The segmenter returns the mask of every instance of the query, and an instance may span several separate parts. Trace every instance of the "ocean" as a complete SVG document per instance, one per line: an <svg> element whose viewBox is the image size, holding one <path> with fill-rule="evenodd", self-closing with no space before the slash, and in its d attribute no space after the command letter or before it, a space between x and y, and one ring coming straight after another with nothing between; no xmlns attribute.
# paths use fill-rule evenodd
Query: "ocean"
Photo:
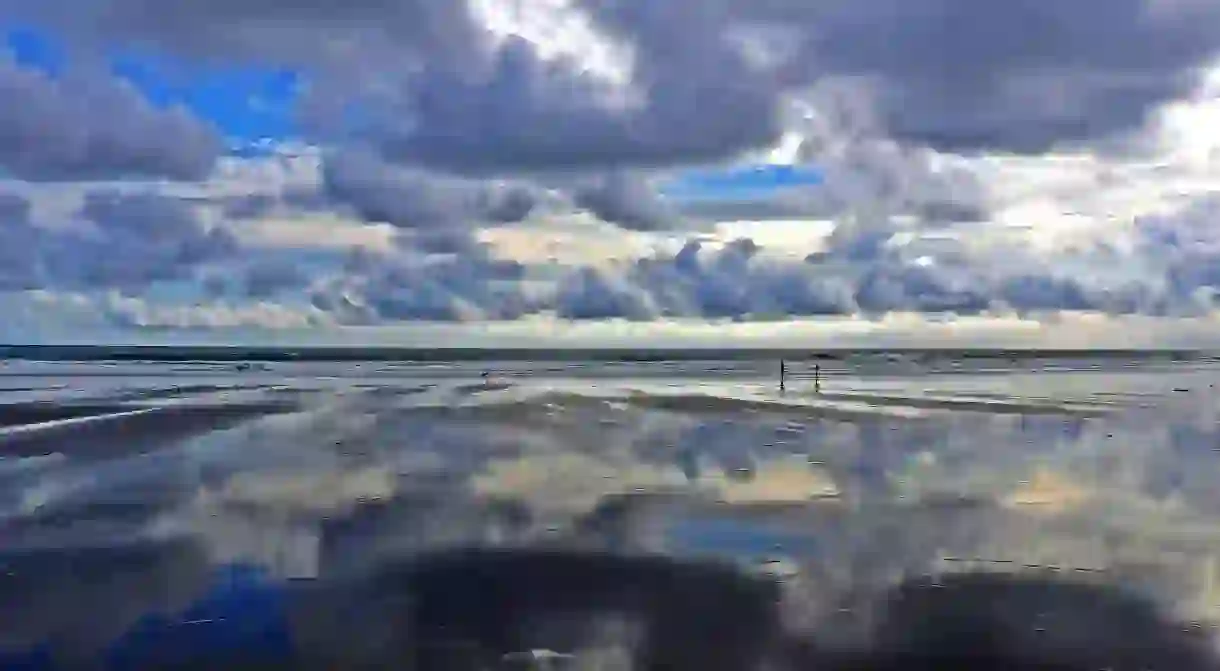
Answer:
<svg viewBox="0 0 1220 671"><path fill-rule="evenodd" d="M1137 587L1187 619L1220 619L1217 565L1220 537L1220 431L1216 422L1220 362L1206 354L1175 352L546 352L169 349L165 348L8 348L0 365L0 569L0 651L47 643L96 649L131 633L151 616L187 621L223 572L252 571L266 581L309 580L356 572L379 561L444 548L542 546L718 558L783 576L787 612L796 624L815 620L839 595L915 575L996 568L1111 580ZM778 384L781 357L787 370L784 390Z"/></svg>

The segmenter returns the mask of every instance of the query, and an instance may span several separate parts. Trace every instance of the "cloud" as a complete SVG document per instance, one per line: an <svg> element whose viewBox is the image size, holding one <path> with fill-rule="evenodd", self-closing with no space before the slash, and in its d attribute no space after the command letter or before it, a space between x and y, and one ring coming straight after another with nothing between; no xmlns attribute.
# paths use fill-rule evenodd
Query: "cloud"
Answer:
<svg viewBox="0 0 1220 671"><path fill-rule="evenodd" d="M786 124L795 160L803 167L758 167L747 180L738 169L709 171L699 170L679 177L663 187L668 199L687 218L716 221L816 219L850 223L861 217L875 222L897 215L912 217L920 226L939 227L961 223L987 223L996 204L990 192L992 168L983 160L962 157L926 148L906 146L891 139L868 120L871 113L855 100L850 89L828 83L803 92L788 106ZM765 191L737 186L765 180L783 184Z"/></svg>
<svg viewBox="0 0 1220 671"><path fill-rule="evenodd" d="M173 16L152 11L149 0L90 4L0 0L0 15L50 30L68 49L64 73L53 76L11 64L0 70L0 96L22 97L0 135L0 165L33 184L11 183L14 198L0 200L0 289L122 294L134 302L97 303L123 325L328 323L372 325L437 320L775 320L926 313L1043 315L1064 310L1182 317L1214 311L1219 251L1207 225L1214 219L1215 162L1201 149L1186 156L1159 134L1183 116L1161 106L1194 90L1203 68L1220 53L1220 10L1199 0L1091 2L1034 8L1018 2L983 10L963 0L820 2L721 0L697 3L573 0L549 5L371 0L312 7L272 0L177 3ZM223 67L287 69L300 77L300 142L269 142L263 155L227 155L206 121L150 101L107 71L114 50L166 63L167 76L188 78ZM75 212L42 187L60 180L108 181L62 188L85 196ZM563 239L597 239L592 257L554 259ZM771 154L799 166L742 173ZM368 246L344 261L334 250ZM759 174L780 188L754 189ZM508 232L529 244L503 244Z"/></svg>
<svg viewBox="0 0 1220 671"><path fill-rule="evenodd" d="M623 318L642 320L655 319L660 314L650 297L642 288L631 283L620 276L593 268L583 268L567 278L560 288L556 299L558 317L577 320Z"/></svg>
<svg viewBox="0 0 1220 671"><path fill-rule="evenodd" d="M48 339L89 343L99 336L129 342L141 331L163 334L177 332L185 334L187 340L199 341L213 330L223 334L243 328L246 335L264 332L325 328L336 322L324 313L307 305L289 305L267 301L243 301L207 298L186 302L166 301L144 296L126 296L116 291L72 290L63 289L0 293L0 304L7 314L22 316L22 324L5 324L4 332L16 342L44 342Z"/></svg>
<svg viewBox="0 0 1220 671"><path fill-rule="evenodd" d="M31 205L28 199L18 194L0 192L0 225L11 225L28 224L31 211Z"/></svg>
<svg viewBox="0 0 1220 671"><path fill-rule="evenodd" d="M221 201L222 213L226 218L237 219L256 219L270 214L281 204L281 199L275 195L262 193L238 195L226 198Z"/></svg>
<svg viewBox="0 0 1220 671"><path fill-rule="evenodd" d="M394 246L353 251L346 261L327 268L294 264L289 255L275 264L255 261L248 266L245 291L256 298L289 300L297 291L307 291L311 305L339 323L368 325L423 321L515 320L532 315L579 321L622 319L637 321L680 319L775 321L795 318L864 315L876 319L913 312L958 316L1017 313L1038 318L1064 311L1176 316L1205 314L1213 308L1207 226L1211 209L1201 206L1137 221L1133 246L1100 238L1089 248L1052 250L1036 246L1037 231L1002 237L986 222L934 223L878 213L843 216L811 254L786 246L782 239L765 247L746 237L711 242L694 239L666 252L664 244L642 258L612 263L573 259L559 263L522 263L495 256L500 248L479 243L471 227L453 225L403 230ZM911 193L894 202L914 204L925 190L917 178ZM534 228L526 221L524 230L543 237L561 229ZM945 176L952 171L930 170L914 175ZM935 162L922 159L918 166L933 166Z"/></svg>
<svg viewBox="0 0 1220 671"><path fill-rule="evenodd" d="M5 193L0 196L0 291L17 291L36 288L41 284L44 271L39 257L42 238L40 231L30 224L31 205L26 197L12 193Z"/></svg>
<svg viewBox="0 0 1220 671"><path fill-rule="evenodd" d="M511 37L497 41L465 3L363 1L310 9L263 2L246 5L190 2L177 6L174 18L154 18L145 0L123 0L103 9L56 1L34 8L10 1L0 12L63 31L77 46L128 42L203 62L251 62L305 71L316 96L307 102L308 118L320 130L336 134L353 129L393 160L466 173L582 168L603 169L610 165L651 165L720 158L746 148L768 144L778 133L775 92L757 77L744 58L713 35L686 28L676 31L668 46L657 40L659 26L669 30L679 24L635 25L628 16L614 26L640 53L629 90L618 91L586 73L575 59L548 58L527 40ZM350 124L353 105L360 110L358 124ZM352 102L336 108L335 99ZM641 22L664 19L641 16Z"/></svg>
<svg viewBox="0 0 1220 671"><path fill-rule="evenodd" d="M1065 259L1035 260L1028 250L1004 250L1006 257L993 258L952 245L940 245L941 251L920 248L917 242L895 242L892 229L881 227L830 238L826 249L802 258L763 249L746 237L717 248L692 240L674 254L659 254L628 265L599 270L584 268L561 282L555 300L556 314L569 319L624 318L634 320L678 318L777 320L799 317L864 314L879 317L886 314L916 312L939 314L968 315L1010 312L1039 315L1065 311L1155 315L1192 314L1211 309L1210 299L1201 303L1196 291L1216 275L1199 273L1205 280L1169 294L1162 278L1104 273L1104 258L1073 272ZM1202 265L1213 257L1195 260Z"/></svg>
<svg viewBox="0 0 1220 671"><path fill-rule="evenodd" d="M1164 289L1178 301L1208 305L1213 305L1220 290L1220 236L1215 231L1215 224L1220 213L1220 198L1214 195L1196 201L1172 215L1146 216L1136 221L1137 247L1148 260L1151 267L1164 273Z"/></svg>
<svg viewBox="0 0 1220 671"><path fill-rule="evenodd" d="M732 4L740 17L779 22L803 37L799 56L791 60L783 76L789 81L811 82L830 77L856 79L882 127L894 138L951 150L995 149L1039 153L1060 142L1093 141L1111 134L1137 130L1155 106L1186 95L1197 83L1198 71L1220 52L1220 8L1204 2L1157 3L1138 0L1062 3L1051 6L1020 2L983 5L965 0L906 2L891 0L810 4L781 1Z"/></svg>
<svg viewBox="0 0 1220 671"><path fill-rule="evenodd" d="M139 297L122 296L112 293L89 302L109 324L130 329L170 329L174 330L254 328L266 330L300 329L326 325L330 322L319 311L264 302L241 304L218 302L190 305L161 304Z"/></svg>
<svg viewBox="0 0 1220 671"><path fill-rule="evenodd" d="M538 311L520 284L524 270L519 264L491 259L477 247L455 255L419 254L413 251L388 254L360 251L349 257L344 272L311 289L310 303L343 323L360 324L419 320L440 321L511 320Z"/></svg>
<svg viewBox="0 0 1220 671"><path fill-rule="evenodd" d="M223 147L217 134L203 122L178 108L156 109L130 86L101 72L74 71L57 78L37 70L22 67L0 57L0 167L18 178L39 181L105 179L144 177L196 180L207 177Z"/></svg>
<svg viewBox="0 0 1220 671"><path fill-rule="evenodd" d="M527 218L539 198L527 185L464 179L393 166L367 154L352 152L329 154L322 163L323 192L335 202L351 206L361 218L371 222L385 222L400 228L421 229L469 228L478 223L510 223Z"/></svg>
<svg viewBox="0 0 1220 671"><path fill-rule="evenodd" d="M86 195L80 214L94 223L100 235L93 237L79 237L72 240L76 247L59 246L69 258L58 259L57 277L71 277L67 263L79 264L75 272L84 286L141 288L151 282L179 278L197 264L233 255L238 245L231 233L222 228L206 226L195 209L186 201L153 193L127 193L99 189ZM91 252L91 258L85 258L85 252Z"/></svg>
<svg viewBox="0 0 1220 671"><path fill-rule="evenodd" d="M758 247L750 239L738 239L718 250L709 250L697 241L689 242L673 255L662 255L640 260L621 273L583 269L565 282L557 298L557 311L560 316L571 319L623 318L645 320L663 317L740 318L750 317L775 319L788 316L850 314L855 308L851 287L844 279L797 260L768 259L760 256Z"/></svg>
<svg viewBox="0 0 1220 671"><path fill-rule="evenodd" d="M246 295L256 299L265 299L273 296L280 291L298 289L308 284L307 277L302 267L287 261L257 263L246 269L243 282Z"/></svg>
<svg viewBox="0 0 1220 671"><path fill-rule="evenodd" d="M4 249L35 249L5 265L4 285L12 291L34 288L93 293L116 289L128 295L93 303L112 323L125 327L183 328L245 326L295 328L305 324L383 325L418 321L463 322L516 320L531 316L580 321L615 319L646 321L682 319L763 321L867 315L875 319L913 312L961 315L1018 313L1039 316L1066 310L1117 314L1196 315L1212 310L1213 277L1205 240L1210 209L1205 206L1142 221L1134 248L1100 247L1087 253L1039 251L1028 243L981 245L994 232L974 224L931 230L882 216L844 218L814 253L804 254L780 244L764 246L744 237L718 242L693 239L667 252L664 245L642 258L614 263L573 260L564 265L516 262L476 239L477 228L457 225L403 229L394 245L374 248L357 247L344 259L331 250L280 247L240 248L226 228L204 223L194 202L137 191L96 190L86 193L80 211L81 225L48 226L28 222L27 203L17 196L4 201L13 223L0 230L13 243ZM194 284L196 292L165 301L141 295L155 286Z"/></svg>
<svg viewBox="0 0 1220 671"><path fill-rule="evenodd" d="M36 5L12 1L1 5L5 14L28 24L53 26L70 44L92 50L117 43L161 50L194 60L215 63L269 63L279 66L328 66L349 57L368 56L382 50L449 55L451 60L478 47L481 37L464 3L434 3L423 0L359 0L355 3L302 5L276 0L248 2L187 0L178 4L172 16L157 12L158 3L147 0L126 0L106 5L84 5L66 0L54 0Z"/></svg>
<svg viewBox="0 0 1220 671"><path fill-rule="evenodd" d="M814 265L794 260L771 258L761 255L758 246L748 239L737 239L719 250L710 250L695 242L689 243L670 259L658 259L639 265L634 274L650 294L658 296L666 312L681 316L698 315L713 318L754 318L774 319L784 315L826 315L851 313L856 309L849 278L826 272Z"/></svg>
<svg viewBox="0 0 1220 671"><path fill-rule="evenodd" d="M173 17L160 16L147 0L119 0L88 8L62 0L37 4L4 0L0 14L56 29L81 57L118 42L170 54L189 64L254 64L302 71L310 84L303 114L321 137L363 140L389 160L466 174L612 169L716 161L774 143L783 129L780 120L786 97L834 82L885 136L943 150L1041 152L1061 142L1093 142L1137 130L1156 106L1189 93L1199 72L1220 50L1220 10L1208 2L1092 1L1041 7L1019 2L993 7L962 0L830 2L728 0L661 7L647 0L558 2L544 14L518 8L510 35L503 16L513 13L486 3L367 0L309 8L267 0L249 3L178 2ZM620 73L605 73L595 57L599 50L621 55ZM108 110L127 104L120 95L91 93ZM186 174L189 163L171 162L160 165ZM566 27L568 37L546 39ZM172 133L131 136L163 139Z"/></svg>
<svg viewBox="0 0 1220 671"><path fill-rule="evenodd" d="M621 226L627 229L644 231L671 228L680 221L680 216L677 210L663 200L643 176L620 172L614 172L579 186L573 191L574 204L589 211L601 219Z"/></svg>
<svg viewBox="0 0 1220 671"><path fill-rule="evenodd" d="M206 226L190 203L170 196L144 192L129 193L107 189L88 191L78 213L82 221L54 223L31 220L29 201L22 196L6 195L4 209L14 213L0 228L0 247L6 251L2 285L11 291L37 288L142 291L155 282L189 278L195 266L235 254L238 245L226 229Z"/></svg>
<svg viewBox="0 0 1220 671"><path fill-rule="evenodd" d="M417 94L406 102L404 112L414 111L416 122L407 131L385 126L374 129L375 138L384 153L395 160L419 163L467 174L514 171L598 170L610 166L661 166L693 161L716 160L741 150L765 145L779 135L775 98L738 57L723 49L713 50L725 68L713 80L709 70L690 69L698 55L685 53L681 58L641 60L633 82L644 102L637 105L602 102L599 84L580 74L570 63L545 61L522 39L509 39L486 76L469 83L441 71L419 82Z"/></svg>

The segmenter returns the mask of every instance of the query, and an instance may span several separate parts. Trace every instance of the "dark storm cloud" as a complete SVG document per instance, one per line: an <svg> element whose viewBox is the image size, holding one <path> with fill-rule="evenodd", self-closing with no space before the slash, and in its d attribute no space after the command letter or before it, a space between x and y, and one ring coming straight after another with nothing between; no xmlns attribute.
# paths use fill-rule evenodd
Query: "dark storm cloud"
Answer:
<svg viewBox="0 0 1220 671"><path fill-rule="evenodd" d="M768 144L779 134L776 97L742 63L723 48L716 52L731 60L730 69L713 73L714 61L693 69L697 56L642 61L636 84L644 89L648 101L641 108L609 105L598 101L597 84L565 63L544 62L525 40L513 39L501 51L488 77L471 81L435 71L417 81L417 91L403 104L414 114L415 124L402 130L391 125L373 129L374 139L386 156L396 161L417 162L454 172L476 174L520 171L595 170L619 166L658 166L721 158L736 151Z"/></svg>
<svg viewBox="0 0 1220 671"><path fill-rule="evenodd" d="M221 211L226 218L239 219L254 219L268 215L279 205L280 199L270 194L254 194L229 197L221 200Z"/></svg>
<svg viewBox="0 0 1220 671"><path fill-rule="evenodd" d="M1220 237L1217 233L1215 224L1220 213L1220 196L1212 196L1200 200L1176 213L1144 217L1136 220L1137 242L1139 253L1151 262L1152 267L1164 270L1164 289L1176 304L1189 303L1204 307L1212 307L1216 302L1215 296L1220 295Z"/></svg>
<svg viewBox="0 0 1220 671"><path fill-rule="evenodd" d="M97 225L99 236L72 238L72 245L56 245L60 253L52 256L56 269L56 278L76 278L85 288L112 287L139 291L155 281L188 279L193 268L201 263L231 256L238 250L238 242L225 228L208 228L200 219L197 211L187 201L153 193L125 193L103 190L87 194L80 214Z"/></svg>
<svg viewBox="0 0 1220 671"><path fill-rule="evenodd" d="M314 67L326 71L353 55L362 56L390 49L440 57L450 62L477 51L483 31L473 23L465 2L437 2L433 0L356 0L352 2L299 2L292 0L188 0L176 2L171 13L157 0L120 0L116 2L77 2L73 0L51 0L35 3L5 0L0 6L4 14L22 21L54 26L75 44L94 49L120 43L160 50L212 63L243 64L253 60L276 66Z"/></svg>
<svg viewBox="0 0 1220 671"><path fill-rule="evenodd" d="M626 318L636 320L679 317L767 320L793 317L862 314L878 316L894 312L969 315L1002 308L1035 315L1060 311L1096 311L1114 314L1164 314L1174 306L1186 304L1197 285L1176 295L1164 293L1155 278L1133 276L1123 283L1107 283L1084 272L1069 274L1050 266L1014 264L1011 270L992 268L977 261L965 264L951 248L929 256L886 244L893 231L864 227L833 238L827 250L802 260L767 254L747 238L714 249L692 240L676 253L641 259L627 268L611 270L580 269L562 282L555 296L555 312L566 319Z"/></svg>
<svg viewBox="0 0 1220 671"><path fill-rule="evenodd" d="M648 0L582 0L597 29L629 46L636 62L630 100L607 101L619 93L570 62L544 60L531 44L511 38L498 50L462 1L372 0L308 5L280 0L181 0L171 12L157 12L151 0L0 2L0 16L56 27L80 63L118 44L184 56L183 73L202 63L261 64L299 69L308 85L302 120L310 141L341 144L323 158L321 189L224 202L229 218L259 217L274 210L341 205L367 220L399 227L404 249L311 290L316 306L361 320L511 318L543 310L574 318L675 316L753 318L906 310L976 312L994 305L1032 312L1065 309L1160 313L1176 305L1209 305L1220 281L1213 269L1220 254L1200 223L1215 217L1203 211L1145 223L1137 256L1144 264L1123 281L1093 278L1087 263L1053 270L1046 264L993 268L992 259L937 256L928 262L894 249L895 233L986 220L989 198L976 173L918 145L940 149L1038 151L1058 142L1094 142L1134 130L1152 107L1187 90L1220 45L1220 5L1200 0L1082 0L1068 4L955 0L719 0L659 3ZM62 80L8 65L0 73L0 166L22 178L43 180L135 176L194 179L209 174L220 142L195 119L149 105L134 91L85 68ZM94 193L80 215L96 224L96 234L32 224L21 202L0 203L2 286L138 289L153 281L190 278L197 266L236 251L227 230L206 226L177 201ZM471 233L480 225L518 222L546 208L554 194L526 180L558 180L574 205L629 230L664 230L692 218L818 217L840 221L826 251L807 260L781 258L739 241L720 251L697 246L616 268L576 269L556 287L522 280L524 269L496 266ZM779 193L763 203L679 204L658 198L640 167L719 159L775 140L788 93L807 99L816 116L798 129L808 136L796 158L820 166L823 185ZM268 296L291 274L267 271L243 289ZM895 223L901 214L915 214L918 224ZM447 256L422 263L412 256Z"/></svg>
<svg viewBox="0 0 1220 671"><path fill-rule="evenodd" d="M489 222L504 223L515 223L523 221L534 211L538 204L539 196L535 189L522 185L507 184L509 185L495 185L485 190L480 196L483 215Z"/></svg>
<svg viewBox="0 0 1220 671"><path fill-rule="evenodd" d="M777 200L811 214L829 217L853 210L916 215L929 224L987 220L987 194L974 167L955 163L926 149L903 146L883 136L870 119L871 112L862 108L854 87L824 86L804 98L817 112L817 117L797 125L805 136L797 154L801 161L819 166L824 181L815 188L798 190Z"/></svg>
<svg viewBox="0 0 1220 671"><path fill-rule="evenodd" d="M786 123L802 136L793 156L800 164L816 166L821 179L816 185L786 187L762 196L735 198L733 193L717 194L715 198L675 199L676 205L687 218L709 220L753 220L809 218L845 221L845 214L870 217L902 215L913 216L924 226L939 227L989 221L989 191L984 187L978 165L923 148L904 146L882 135L856 86L821 84L801 94L801 105L816 112L808 118L790 118Z"/></svg>
<svg viewBox="0 0 1220 671"><path fill-rule="evenodd" d="M157 281L189 279L195 266L227 257L237 252L238 242L224 229L207 227L190 204L179 199L151 193L123 193L105 189L87 194L78 215L93 225L93 230L84 230L81 226L58 224L53 227L27 220L13 220L0 224L0 287L11 290L32 289L100 290L107 289L138 291ZM22 208L19 198L15 198L10 206L19 212Z"/></svg>
<svg viewBox="0 0 1220 671"><path fill-rule="evenodd" d="M132 177L161 177L186 180L207 178L222 147L216 133L180 109L156 109L129 86L105 75L77 73L55 80L41 72L20 67L0 57L0 169L25 180L81 180Z"/></svg>
<svg viewBox="0 0 1220 671"><path fill-rule="evenodd" d="M480 246L479 242L471 231L460 229L417 230L414 234L400 236L396 241L399 247L414 250L426 254L460 254L477 253Z"/></svg>
<svg viewBox="0 0 1220 671"><path fill-rule="evenodd" d="M385 155L400 162L428 165L462 173L513 172L522 169L604 168L617 165L660 164L720 158L732 152L770 142L778 132L775 90L755 76L739 53L720 40L709 20L689 30L652 11L637 28L629 16L615 23L629 39L639 39L641 53L634 85L645 97L643 106L611 104L602 99L603 87L572 64L544 61L528 43L514 39L497 51L463 2L365 0L307 7L292 3L180 2L172 13L153 10L147 0L130 0L87 6L63 1L31 4L2 0L0 13L60 29L78 46L97 48L118 42L138 45L212 63L256 62L303 69L311 83L305 118L323 133L351 131L348 112L353 104L362 111L357 129ZM673 33L670 49L658 40L661 30ZM669 18L685 21L686 9Z"/></svg>
<svg viewBox="0 0 1220 671"><path fill-rule="evenodd" d="M557 314L563 318L577 320L621 318L640 320L649 320L660 316L643 289L615 274L592 268L582 268L567 278L560 286L556 300Z"/></svg>
<svg viewBox="0 0 1220 671"><path fill-rule="evenodd" d="M767 321L799 317L865 315L877 317L896 312L971 315L999 309L1037 316L1063 310L1131 314L1189 313L1201 307L1194 294L1216 274L1195 276L1190 287L1166 291L1162 278L1133 275L1118 280L1094 274L1085 266L1071 274L1055 265L1007 258L1012 263L988 263L967 256L955 245L938 244L934 250L891 243L894 230L880 226L849 227L833 238L825 250L802 259L769 251L747 238L715 246L692 240L674 253L658 253L628 264L603 267L574 267L561 277L541 283L532 281L529 266L492 258L487 248L466 237L409 236L394 254L359 253L341 275L312 289L311 303L344 323L373 323L416 320L453 321L512 319L547 312L569 320L696 318Z"/></svg>
<svg viewBox="0 0 1220 671"><path fill-rule="evenodd" d="M799 2L740 3L736 8L757 18L775 18L802 33L803 49L783 75L788 81L812 82L828 76L866 79L879 122L896 138L952 150L997 149L1038 153L1056 142L1087 141L1136 128L1155 105L1185 94L1195 82L1196 71L1220 53L1220 4L1195 2L1154 2L1150 0L1094 0L1053 3L1019 0L1012 2L945 0L803 3Z"/></svg>
<svg viewBox="0 0 1220 671"><path fill-rule="evenodd" d="M410 250L430 252L434 255L421 258L416 254L381 254L364 251L353 253L342 276L313 288L310 298L312 306L334 315L341 322L353 324L421 320L430 321L510 320L538 312L541 306L524 292L521 283L523 268L519 263L492 259L482 247L459 243L459 248L438 252L425 245Z"/></svg>
<svg viewBox="0 0 1220 671"><path fill-rule="evenodd" d="M0 192L0 226L12 225L28 223L32 208L27 198L18 194L12 193Z"/></svg>
<svg viewBox="0 0 1220 671"><path fill-rule="evenodd" d="M958 314L970 314L985 311L991 306L991 297L975 287L953 282L951 276L935 269L913 265L897 266L886 264L874 264L857 280L855 292L856 304L866 313L877 314L913 308L928 312L950 312Z"/></svg>
<svg viewBox="0 0 1220 671"><path fill-rule="evenodd" d="M577 187L572 194L576 206L587 210L602 220L616 224L626 229L646 231L672 228L679 218L678 212L661 198L645 178L631 174L615 172Z"/></svg>
<svg viewBox="0 0 1220 671"><path fill-rule="evenodd" d="M197 232L201 227L197 214L190 204L182 200L150 193L126 193L108 190L98 190L87 194L80 210L81 215L95 223L109 234L128 235L150 242L179 239Z"/></svg>
<svg viewBox="0 0 1220 671"><path fill-rule="evenodd" d="M692 240L672 256L662 255L640 260L622 274L585 269L563 282L556 300L558 315L572 319L590 319L616 317L645 320L661 317L754 318L847 314L855 311L849 276L827 272L799 261L761 257L753 241L741 238L717 250L705 249L701 243Z"/></svg>
<svg viewBox="0 0 1220 671"><path fill-rule="evenodd" d="M400 228L432 229L488 223L510 223L524 219L533 210L537 197L528 186L479 181L441 175L387 164L372 156L356 152L342 152L328 155L322 166L323 190L334 202L352 207L361 218L371 222L385 222Z"/></svg>
<svg viewBox="0 0 1220 671"><path fill-rule="evenodd" d="M247 297L262 299L271 297L281 291L296 289L306 285L308 279L306 273L297 265L287 261L265 261L248 267L244 274L244 286Z"/></svg>
<svg viewBox="0 0 1220 671"><path fill-rule="evenodd" d="M307 213L332 211L335 204L324 191L311 184L305 185L291 185L271 193L257 193L207 198L200 201L217 203L224 217L231 219L257 219L278 214Z"/></svg>
<svg viewBox="0 0 1220 671"><path fill-rule="evenodd" d="M0 291L35 289L43 283L44 269L40 256L40 246L43 240L41 232L30 223L31 205L26 197L13 193L2 193L0 197Z"/></svg>
<svg viewBox="0 0 1220 671"><path fill-rule="evenodd" d="M490 249L459 229L405 231L396 250L381 254L366 252L354 255L341 276L313 288L312 304L346 323L372 323L411 320L466 321L474 319L509 319L546 312L571 320L624 319L642 321L669 318L772 320L803 316L883 315L895 312L969 315L998 309L1035 317L1064 310L1128 314L1192 314L1211 307L1220 282L1214 268L1220 246L1199 241L1216 238L1206 230L1207 209L1182 213L1180 218L1145 223L1145 236L1183 241L1176 252L1169 243L1158 243L1134 256L1115 256L1110 260L1035 257L1018 248L990 258L951 238L903 240L910 231L883 217L859 217L839 224L822 251L801 258L765 249L747 238L717 246L693 240L672 253L657 253L630 263L598 267L573 267L561 276L540 280L529 266L492 258Z"/></svg>
<svg viewBox="0 0 1220 671"><path fill-rule="evenodd" d="M647 0L584 0L596 28L625 43L634 54L633 91L639 102L607 102L606 87L573 63L543 59L532 45L515 38L496 49L465 3L377 0L306 5L276 1L176 2L173 12L156 11L152 0L122 0L84 5L64 0L35 3L0 0L0 14L57 27L75 46L136 44L208 62L256 62L302 69L310 83L307 115L318 132L355 131L391 160L470 174L662 165L722 158L776 139L782 95L829 81L854 81L881 129L898 139L953 150L996 149L1037 152L1057 142L1092 141L1135 129L1154 106L1189 90L1199 69L1220 52L1220 5L1198 1L1098 0L1058 3L957 0L840 0L812 3L794 0L658 3ZM114 166L131 170L151 160L161 172L193 173L191 161L158 159L136 152L143 160L114 160ZM34 163L26 172L57 172ZM165 139L175 133L126 136Z"/></svg>

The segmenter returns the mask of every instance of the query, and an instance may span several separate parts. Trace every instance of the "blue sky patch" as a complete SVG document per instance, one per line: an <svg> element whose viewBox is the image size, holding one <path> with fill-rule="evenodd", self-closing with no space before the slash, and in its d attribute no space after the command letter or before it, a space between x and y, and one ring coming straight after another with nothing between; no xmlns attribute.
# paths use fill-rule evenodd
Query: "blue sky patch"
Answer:
<svg viewBox="0 0 1220 671"><path fill-rule="evenodd" d="M213 124L236 145L247 146L264 139L283 140L298 135L295 113L301 78L293 71L251 67L239 68L199 68L173 62L169 59L129 50L115 50L110 63L112 71L132 84L156 106L182 105ZM43 32L24 26L11 26L4 32L6 45L13 60L23 67L36 69L57 76L69 62L62 44Z"/></svg>
<svg viewBox="0 0 1220 671"><path fill-rule="evenodd" d="M13 27L6 31L5 43L14 61L22 67L38 69L53 75L60 71L66 59L63 49L52 40L34 29L23 27Z"/></svg>
<svg viewBox="0 0 1220 671"><path fill-rule="evenodd" d="M807 166L762 164L720 171L706 170L689 171L661 186L661 194L667 197L685 201L712 199L745 199L770 195L780 190L816 185L822 183L822 173L817 169Z"/></svg>
<svg viewBox="0 0 1220 671"><path fill-rule="evenodd" d="M300 79L293 71L255 68L233 68L200 70L178 67L166 60L139 54L126 53L115 57L112 66L115 72L135 85L155 104L164 106L180 104L216 125L227 136L236 141L250 143L265 139L284 140L298 133L294 117Z"/></svg>

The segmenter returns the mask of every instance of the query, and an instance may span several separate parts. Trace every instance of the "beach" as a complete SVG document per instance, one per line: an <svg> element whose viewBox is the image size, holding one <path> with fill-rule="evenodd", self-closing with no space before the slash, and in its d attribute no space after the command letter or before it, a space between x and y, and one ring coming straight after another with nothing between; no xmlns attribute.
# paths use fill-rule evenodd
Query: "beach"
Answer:
<svg viewBox="0 0 1220 671"><path fill-rule="evenodd" d="M268 580L310 580L355 572L381 561L454 546L562 547L720 558L782 576L791 626L810 626L844 595L919 575L985 568L1055 573L1136 585L1187 619L1220 619L1216 567L1220 543L1216 412L1220 364L1203 355L1030 356L938 353L935 357L880 353L836 358L788 357L786 389L778 388L779 357L755 353L735 358L633 361L568 358L457 361L323 360L238 361L140 360L7 360L0 368L0 564L7 569L0 606L0 651L53 639L83 649L121 636L152 613L179 618L213 588L218 572L244 567ZM820 391L811 382L814 362L821 368Z"/></svg>

